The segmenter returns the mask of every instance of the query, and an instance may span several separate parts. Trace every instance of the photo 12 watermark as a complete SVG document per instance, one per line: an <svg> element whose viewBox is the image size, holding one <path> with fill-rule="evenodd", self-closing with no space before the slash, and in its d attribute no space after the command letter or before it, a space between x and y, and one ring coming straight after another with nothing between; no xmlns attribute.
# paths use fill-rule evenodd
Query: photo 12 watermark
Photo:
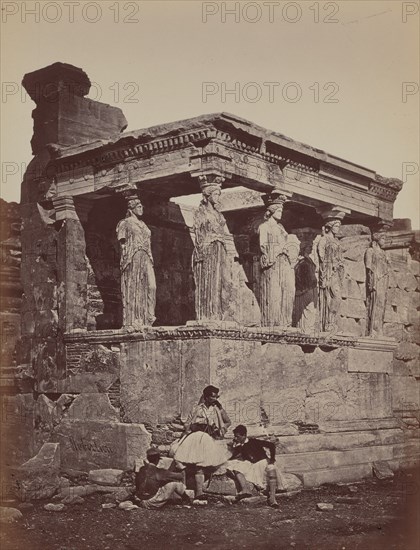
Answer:
<svg viewBox="0 0 420 550"><path fill-rule="evenodd" d="M101 0L100 2L88 1L62 1L58 2L50 1L5 1L1 3L1 14L3 24L14 22L27 23L43 23L52 24L65 22L68 23L84 23L92 24L106 21L107 22L130 24L135 24L141 22L141 6L142 2L134 1L113 1Z"/></svg>
<svg viewBox="0 0 420 550"><path fill-rule="evenodd" d="M202 2L202 23L216 22L219 23L253 24L264 23L282 23L295 24L303 21L318 24L322 23L331 24L335 24L340 22L339 15L340 7L338 2L281 2L275 1L253 2L237 2L214 1L212 2Z"/></svg>
<svg viewBox="0 0 420 550"><path fill-rule="evenodd" d="M115 104L136 104L140 102L140 83L131 81L129 82L117 82L99 83L91 80L88 100L99 101L103 100ZM59 101L61 104L74 103L81 94L85 95L74 85L68 83L65 88L65 94L63 94L63 89L58 87L56 81L49 82L35 85L31 92L35 96L39 98L39 100L49 104L53 104ZM32 101L29 95L25 89L20 83L13 81L3 81L1 84L1 102L4 104L12 102L26 103Z"/></svg>
<svg viewBox="0 0 420 550"><path fill-rule="evenodd" d="M226 82L207 81L202 82L201 91L202 102L207 103L213 100L223 103L256 103L261 102L272 103L285 102L291 104L306 100L316 103L339 103L339 99L340 85L336 82L324 82L326 83L314 82L307 86L295 81L289 82L272 81L258 82L254 81L244 82Z"/></svg>

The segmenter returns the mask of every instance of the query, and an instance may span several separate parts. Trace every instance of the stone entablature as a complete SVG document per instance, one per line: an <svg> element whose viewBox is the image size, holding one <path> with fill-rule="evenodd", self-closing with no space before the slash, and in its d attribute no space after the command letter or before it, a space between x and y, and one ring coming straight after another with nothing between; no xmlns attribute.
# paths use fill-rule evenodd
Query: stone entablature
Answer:
<svg viewBox="0 0 420 550"><path fill-rule="evenodd" d="M402 185L401 180L384 178L372 171L305 145L294 142L230 114L222 113L198 117L121 135L117 140L105 142L101 141L56 150L47 174L56 181L56 192L60 195L78 195L117 190L122 187L137 185L141 191L157 192L162 196L175 196L198 192L192 177L199 173L215 173L225 176L225 187L242 185L263 192L270 191L284 175L284 191L292 194L292 199L313 206L335 204L351 211L353 218L392 221L392 205Z"/></svg>

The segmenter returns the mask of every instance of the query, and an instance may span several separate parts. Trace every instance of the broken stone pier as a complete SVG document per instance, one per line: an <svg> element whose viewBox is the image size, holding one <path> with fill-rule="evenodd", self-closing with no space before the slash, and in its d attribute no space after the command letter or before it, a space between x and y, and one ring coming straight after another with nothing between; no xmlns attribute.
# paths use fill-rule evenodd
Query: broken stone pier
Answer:
<svg viewBox="0 0 420 550"><path fill-rule="evenodd" d="M419 453L419 239L407 220L393 220L393 205L403 183L227 113L217 113L128 132L122 110L87 98L91 83L84 70L60 62L25 75L22 82L34 103L33 157L22 181L21 206L2 203L2 279L5 290L2 300L2 397L3 463L11 468L24 465L46 444L59 444L61 468L86 472L97 469L131 470L152 443L165 452L182 431L184 420L207 384L217 385L233 426L246 423L250 434L275 440L284 473L297 475L307 488L329 482L350 482L371 476L374 462L386 462L393 470L416 464ZM282 204L281 227L271 224L286 244L269 268L287 260L287 280L280 278L284 324L273 317L266 296L277 296L264 290L262 224L278 204ZM143 287L148 316L141 317L143 301L136 304L135 278L148 262L147 282ZM370 283L375 264L364 259L371 247L370 257L381 258L385 283L379 290ZM218 223L212 234L199 234L201 220L210 218ZM126 239L143 239L131 256ZM221 266L219 280L207 266ZM337 264L328 263L331 252L341 259ZM205 293L206 280L213 290Z"/></svg>

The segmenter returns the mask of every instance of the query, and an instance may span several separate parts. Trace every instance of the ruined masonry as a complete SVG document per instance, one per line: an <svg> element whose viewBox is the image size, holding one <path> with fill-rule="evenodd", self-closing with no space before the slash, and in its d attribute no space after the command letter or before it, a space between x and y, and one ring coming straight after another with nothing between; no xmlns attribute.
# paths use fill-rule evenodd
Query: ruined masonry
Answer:
<svg viewBox="0 0 420 550"><path fill-rule="evenodd" d="M34 103L33 158L23 179L21 206L2 204L2 368L1 372L3 436L2 461L8 467L20 466L38 453L44 443L59 443L61 468L85 471L100 468L131 469L152 442L164 452L182 430L182 422L207 383L221 387L221 400L234 425L244 423L252 434L275 439L284 471L299 476L305 486L351 481L371 476L373 462L386 461L393 470L415 464L419 454L419 240L407 220L393 220L393 205L403 183L223 112L128 132L122 110L86 98L91 84L84 70L59 62L24 76L23 84ZM200 206L185 205L182 196L202 194Z"/></svg>

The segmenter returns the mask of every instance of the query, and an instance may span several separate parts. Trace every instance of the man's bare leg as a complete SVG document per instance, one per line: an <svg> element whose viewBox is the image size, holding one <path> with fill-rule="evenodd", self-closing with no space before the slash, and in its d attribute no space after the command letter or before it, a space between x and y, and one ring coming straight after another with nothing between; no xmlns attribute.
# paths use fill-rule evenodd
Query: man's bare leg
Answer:
<svg viewBox="0 0 420 550"><path fill-rule="evenodd" d="M276 469L274 464L269 464L266 469L267 478L268 500L268 505L273 507L277 507L278 505L276 501L277 477Z"/></svg>

